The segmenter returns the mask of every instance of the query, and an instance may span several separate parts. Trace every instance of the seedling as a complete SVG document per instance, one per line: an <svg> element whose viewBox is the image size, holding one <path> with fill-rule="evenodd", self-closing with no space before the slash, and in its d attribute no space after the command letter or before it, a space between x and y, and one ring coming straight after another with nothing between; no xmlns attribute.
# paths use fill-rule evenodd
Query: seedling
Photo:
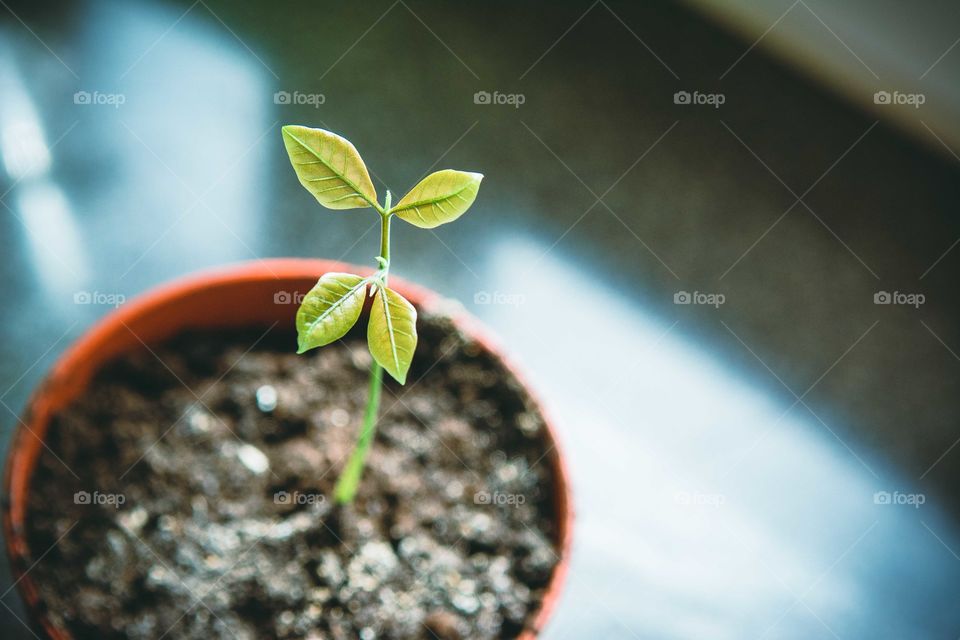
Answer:
<svg viewBox="0 0 960 640"><path fill-rule="evenodd" d="M301 184L326 208L337 210L372 208L379 214L381 222L380 254L376 257L377 271L369 277L346 273L325 273L304 298L297 312L298 354L341 339L358 322L367 292L373 298L367 331L368 346L373 359L370 370L368 397L358 441L335 486L334 499L341 504L351 503L355 497L367 455L375 433L384 369L400 384L405 384L417 343L416 310L405 298L387 286L390 267L390 224L394 216L420 228L430 229L455 220L467 211L476 198L482 178L481 174L446 169L427 175L394 206L387 189L383 205L379 204L368 170L353 144L332 132L296 125L282 127L283 139L292 164Z"/></svg>

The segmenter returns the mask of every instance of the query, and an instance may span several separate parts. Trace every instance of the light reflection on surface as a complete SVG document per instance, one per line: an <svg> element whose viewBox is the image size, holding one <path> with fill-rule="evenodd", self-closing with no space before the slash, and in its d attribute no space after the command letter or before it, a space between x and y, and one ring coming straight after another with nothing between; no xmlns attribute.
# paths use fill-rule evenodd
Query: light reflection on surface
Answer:
<svg viewBox="0 0 960 640"><path fill-rule="evenodd" d="M50 154L44 139L42 130L34 114L27 108L30 104L17 104L16 100L4 107L2 119L3 127L0 133L0 144L5 172L16 181L45 173L50 167ZM2 92L5 98L26 97L23 92L17 91L20 87L11 86L12 68L4 63L1 75L8 77Z"/></svg>
<svg viewBox="0 0 960 640"><path fill-rule="evenodd" d="M198 5L171 29L184 10L154 2L121 6L89 5L79 29L84 55L97 62L92 73L84 74L84 82L103 91L122 91L126 101L118 108L92 108L84 111L83 133L102 147L100 162L114 168L110 178L119 190L107 201L90 204L129 212L128 250L105 257L114 263L119 288L141 287L158 262L183 264L183 271L257 256L259 214L268 198L264 191L266 164L261 145L271 125L272 90L266 83L267 69L249 64L251 54Z"/></svg>
<svg viewBox="0 0 960 640"><path fill-rule="evenodd" d="M50 178L51 154L40 118L25 85L15 59L8 47L0 43L0 154L10 185L3 195L12 194L14 201L11 213L19 219L32 256L32 263L37 279L44 290L61 299L65 292L73 291L88 272L88 261L70 205L64 193Z"/></svg>
<svg viewBox="0 0 960 640"><path fill-rule="evenodd" d="M50 180L45 178L32 180L17 187L14 207L23 223L32 252L32 263L43 289L50 294L51 302L56 300L65 301L67 296L77 292L78 285L85 281L89 270L86 252L70 206L62 190Z"/></svg>
<svg viewBox="0 0 960 640"><path fill-rule="evenodd" d="M12 52L7 44L9 35L5 29L0 29L0 96L4 96L0 103L0 153L6 173L14 182L45 174L50 166L50 154L38 115L24 84Z"/></svg>
<svg viewBox="0 0 960 640"><path fill-rule="evenodd" d="M883 628L893 637L925 637L943 633L958 623L949 596L960 575L949 550L935 540L932 531L953 549L960 541L931 495L923 507L876 505L873 494L879 487L909 493L911 485L878 460L859 460L801 407L788 408L685 339L683 323L651 317L620 294L552 252L541 259L536 281L517 279L547 248L534 241L512 236L494 247L485 280L502 293L524 292L519 304L484 304L472 306L538 374L537 382L560 421L563 443L572 462L578 518L571 583L547 637L700 637L723 638L760 637L863 637ZM931 609L945 612L934 619L920 615Z"/></svg>

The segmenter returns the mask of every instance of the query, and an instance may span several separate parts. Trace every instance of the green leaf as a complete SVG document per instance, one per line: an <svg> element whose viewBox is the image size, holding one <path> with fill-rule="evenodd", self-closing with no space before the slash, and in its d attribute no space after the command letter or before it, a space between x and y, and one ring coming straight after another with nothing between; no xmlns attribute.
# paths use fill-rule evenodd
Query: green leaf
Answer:
<svg viewBox="0 0 960 640"><path fill-rule="evenodd" d="M409 223L422 228L433 228L452 221L464 214L475 200L483 174L466 172L447 169L433 173L425 178L403 197L391 211Z"/></svg>
<svg viewBox="0 0 960 640"><path fill-rule="evenodd" d="M332 272L323 275L316 284L306 295L297 313L296 322L298 334L298 353L302 353L310 349L326 345L344 336L357 321L362 310L367 282L365 278L353 274Z"/></svg>
<svg viewBox="0 0 960 640"><path fill-rule="evenodd" d="M347 140L329 131L296 125L287 125L282 128L283 139L292 164L302 185L325 207L336 210L371 207L378 208L376 192L366 167L355 147Z"/></svg>
<svg viewBox="0 0 960 640"><path fill-rule="evenodd" d="M398 293L389 288L378 287L376 296L372 306L368 328L368 344L371 354L378 363L400 383L404 385L417 343L416 320L417 315L414 307Z"/></svg>

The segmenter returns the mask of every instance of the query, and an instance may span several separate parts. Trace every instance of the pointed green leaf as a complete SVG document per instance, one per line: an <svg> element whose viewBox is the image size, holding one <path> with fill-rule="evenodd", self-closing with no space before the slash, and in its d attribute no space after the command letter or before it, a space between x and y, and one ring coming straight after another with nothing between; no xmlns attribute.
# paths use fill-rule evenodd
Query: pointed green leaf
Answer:
<svg viewBox="0 0 960 640"><path fill-rule="evenodd" d="M433 173L425 178L419 183L393 207L392 212L411 224L423 228L433 228L452 221L461 216L472 204L476 198L483 175L478 173L465 172L448 169Z"/></svg>
<svg viewBox="0 0 960 640"><path fill-rule="evenodd" d="M296 322L298 334L298 353L302 353L310 349L326 345L344 336L356 322L362 310L367 280L359 276L351 274L331 272L323 275L316 284L306 295L297 313Z"/></svg>
<svg viewBox="0 0 960 640"><path fill-rule="evenodd" d="M388 288L378 287L371 311L368 329L368 343L371 354L378 363L400 383L404 385L417 343L416 320L417 315L414 307L398 293Z"/></svg>
<svg viewBox="0 0 960 640"><path fill-rule="evenodd" d="M282 128L283 139L292 164L302 185L325 207L336 210L372 207L376 208L377 196L367 169L355 147L347 140L329 131L296 125L287 125Z"/></svg>

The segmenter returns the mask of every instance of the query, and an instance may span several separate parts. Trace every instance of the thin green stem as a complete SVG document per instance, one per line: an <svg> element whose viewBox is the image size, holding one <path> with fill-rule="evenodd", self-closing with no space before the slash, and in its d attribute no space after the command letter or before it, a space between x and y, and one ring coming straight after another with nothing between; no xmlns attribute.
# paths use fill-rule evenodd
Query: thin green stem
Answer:
<svg viewBox="0 0 960 640"><path fill-rule="evenodd" d="M390 262L390 221L392 216L386 215L381 217L381 250L380 257L384 260L385 264L383 278L385 284Z"/></svg>
<svg viewBox="0 0 960 640"><path fill-rule="evenodd" d="M386 190L385 202L383 206L376 202L376 200L370 201L375 210L382 216L388 216L391 208L391 194L389 190Z"/></svg>
<svg viewBox="0 0 960 640"><path fill-rule="evenodd" d="M350 504L354 500L363 472L367 456L376 433L377 419L382 387L383 367L373 360L370 370L368 397L358 441L346 465L341 473L334 491L334 500L340 504ZM387 190L385 198L385 206L380 210L381 218L381 244L379 260L380 266L378 274L382 286L386 286L389 271L390 257L390 220L391 194Z"/></svg>
<svg viewBox="0 0 960 640"><path fill-rule="evenodd" d="M381 236L380 255L376 257L378 268L377 272L369 279L375 285L380 284L386 286L389 271L390 249L390 220L392 216L390 212L391 202L391 193L387 189L385 200L385 206L379 209L381 217Z"/></svg>
<svg viewBox="0 0 960 640"><path fill-rule="evenodd" d="M382 367L374 361L371 367L367 406L364 414L361 432L356 446L338 480L334 493L335 501L340 504L350 504L354 499L362 474L369 449L375 435L377 416L380 400L382 384Z"/></svg>

